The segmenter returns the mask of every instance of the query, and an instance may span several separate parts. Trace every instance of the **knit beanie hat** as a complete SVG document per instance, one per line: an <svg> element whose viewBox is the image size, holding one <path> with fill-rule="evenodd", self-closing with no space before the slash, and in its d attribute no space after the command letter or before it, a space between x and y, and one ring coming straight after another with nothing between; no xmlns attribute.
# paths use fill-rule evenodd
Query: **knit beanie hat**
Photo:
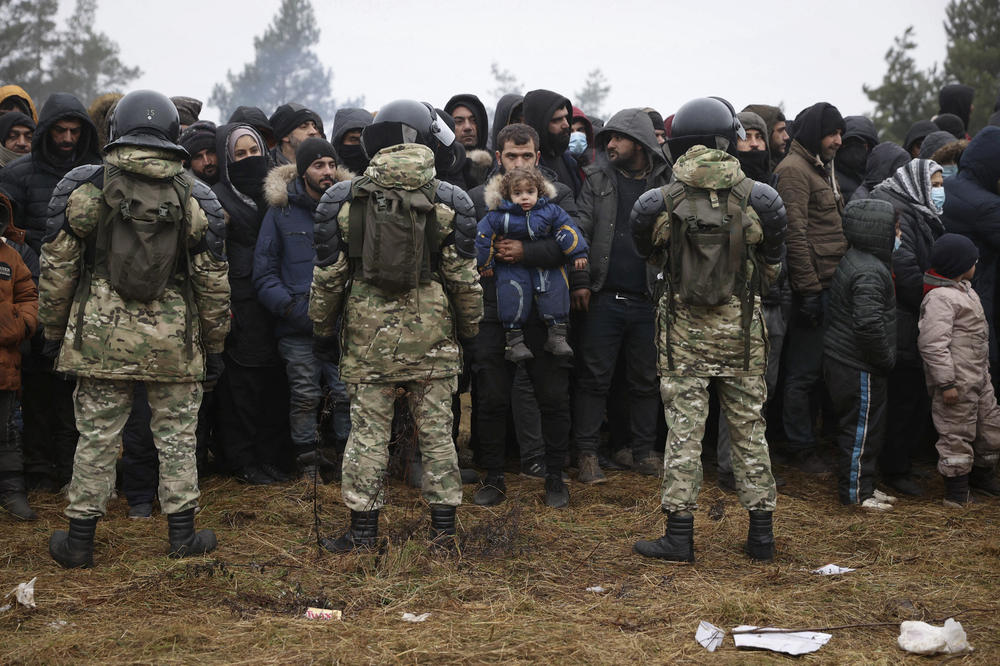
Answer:
<svg viewBox="0 0 1000 666"><path fill-rule="evenodd" d="M334 149L328 140L315 137L311 137L300 144L296 152L296 164L298 175L302 177L312 163L318 159L328 157L333 158L336 164L337 157Z"/></svg>
<svg viewBox="0 0 1000 666"><path fill-rule="evenodd" d="M946 233L937 239L933 246L931 256L931 266L934 271L945 278L954 279L962 275L975 265L979 257L978 247L967 237L959 234Z"/></svg>
<svg viewBox="0 0 1000 666"><path fill-rule="evenodd" d="M309 120L314 122L319 133L325 136L323 124L318 114L298 103L292 102L278 106L274 113L269 120L271 126L274 132L275 138L279 142L300 125Z"/></svg>
<svg viewBox="0 0 1000 666"><path fill-rule="evenodd" d="M202 108L202 102L194 98L182 96L170 97L178 111L180 124L186 126L190 125L199 120L199 115Z"/></svg>
<svg viewBox="0 0 1000 666"><path fill-rule="evenodd" d="M185 148L189 154L193 156L205 149L215 150L216 144L216 125L210 121L196 121L184 130L180 135L178 139L178 144Z"/></svg>

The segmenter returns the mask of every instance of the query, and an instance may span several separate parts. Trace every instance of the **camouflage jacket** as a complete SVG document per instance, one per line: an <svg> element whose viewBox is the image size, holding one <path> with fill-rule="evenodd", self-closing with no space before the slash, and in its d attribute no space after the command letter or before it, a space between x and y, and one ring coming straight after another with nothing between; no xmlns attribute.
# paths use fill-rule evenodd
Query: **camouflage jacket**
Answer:
<svg viewBox="0 0 1000 666"><path fill-rule="evenodd" d="M658 298L657 327L658 371L661 376L678 375L709 377L719 376L724 377L763 375L766 363L766 331L761 310L760 293L755 293L749 331L749 369L743 369L746 352L741 300L736 296L731 296L729 302L719 306L697 306L684 304L679 298L667 292ZM711 189L729 189L745 177L736 158L722 151L695 145L676 161L673 170L674 177L691 187ZM662 213L653 227L653 254L649 261L662 260L667 253L671 225L667 213ZM763 233L757 213L749 205L746 212L752 223L745 231L744 238L753 252L763 241ZM758 256L757 264L765 284L775 277L781 266L766 266Z"/></svg>
<svg viewBox="0 0 1000 666"><path fill-rule="evenodd" d="M341 379L351 383L392 382L442 378L458 375L461 370L461 349L457 338L470 338L476 335L482 314L482 293L473 257L461 257L454 244L446 240L440 249L440 259L435 279L401 295L389 293L353 277L350 262L344 251L332 265L315 267L310 295L309 313L317 336L332 336L343 305L341 332ZM405 144L383 149L372 160L365 174L383 187L415 190L434 178L434 159L430 150L418 144ZM434 206L442 238L451 237L456 211L440 202ZM349 201L345 201L338 211L336 220L343 245L349 244Z"/></svg>
<svg viewBox="0 0 1000 666"><path fill-rule="evenodd" d="M68 200L63 227L42 248L39 288L39 316L49 340L63 340L56 363L56 370L85 377L163 382L187 382L204 380L204 353L220 353L229 327L230 292L227 277L227 263L212 256L203 243L209 225L205 213L193 197L188 202L191 212L187 246L191 258L189 278L192 282L194 313L190 322L194 343L190 356L185 342L187 311L182 288L175 279L160 299L147 303L123 300L106 279L93 278L82 316L80 312L82 297L81 281L86 243L108 211L101 189L88 182L74 190ZM168 178L184 170L173 154L159 149L124 146L111 149L106 158L107 163L126 171L157 178Z"/></svg>

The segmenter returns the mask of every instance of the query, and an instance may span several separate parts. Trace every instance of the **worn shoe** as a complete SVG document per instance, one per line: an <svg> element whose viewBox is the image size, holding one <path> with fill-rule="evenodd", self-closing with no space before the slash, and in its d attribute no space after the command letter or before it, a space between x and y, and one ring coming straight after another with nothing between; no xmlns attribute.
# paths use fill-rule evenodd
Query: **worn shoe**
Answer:
<svg viewBox="0 0 1000 666"><path fill-rule="evenodd" d="M70 518L69 531L57 530L50 536L49 547L50 554L56 562L65 568L89 568L93 566L94 539L98 517L86 519Z"/></svg>
<svg viewBox="0 0 1000 666"><path fill-rule="evenodd" d="M194 521L195 509L190 509L183 512L172 513L167 515L169 545L168 556L172 558L178 558L207 553L217 548L217 540L214 531L209 529L195 531Z"/></svg>
<svg viewBox="0 0 1000 666"><path fill-rule="evenodd" d="M668 514L666 530L664 536L659 539L650 541L641 540L635 543L633 547L634 552L643 556L671 561L694 562L693 531L694 516L689 512L675 512Z"/></svg>
<svg viewBox="0 0 1000 666"><path fill-rule="evenodd" d="M335 465L329 460L317 449L311 449L298 454L296 458L296 466L299 479L311 482L321 480L319 477L321 470L335 467Z"/></svg>
<svg viewBox="0 0 1000 666"><path fill-rule="evenodd" d="M887 494L877 489L873 489L873 497L878 501L884 503L890 504L894 504L898 501L896 497Z"/></svg>
<svg viewBox="0 0 1000 666"><path fill-rule="evenodd" d="M573 357L573 350L569 345L566 338L567 334L567 326L564 322L563 324L553 324L548 327L547 339L544 345L544 350L558 357Z"/></svg>
<svg viewBox="0 0 1000 666"><path fill-rule="evenodd" d="M631 449L624 447L615 451L611 457L612 461L622 469L625 470L631 470L633 467L635 462Z"/></svg>
<svg viewBox="0 0 1000 666"><path fill-rule="evenodd" d="M633 464L633 471L643 475L653 477L661 477L663 470L663 463L661 459L654 454L648 454Z"/></svg>
<svg viewBox="0 0 1000 666"><path fill-rule="evenodd" d="M526 477L542 479L546 478L546 465L543 459L538 458L523 462L521 468L521 476Z"/></svg>
<svg viewBox="0 0 1000 666"><path fill-rule="evenodd" d="M961 476L949 477L944 477L945 491L943 502L944 506L951 508L963 508L974 501L969 491L970 485L969 474L959 475Z"/></svg>
<svg viewBox="0 0 1000 666"><path fill-rule="evenodd" d="M860 503L860 506L864 509L871 511L883 512L890 511L894 508L891 503L881 501L873 495Z"/></svg>
<svg viewBox="0 0 1000 666"><path fill-rule="evenodd" d="M830 468L816 452L811 450L795 452L790 458L790 464L805 474L816 475L826 475L831 473Z"/></svg>
<svg viewBox="0 0 1000 666"><path fill-rule="evenodd" d="M506 488L503 475L487 474L482 486L474 494L473 501L476 505L483 506L493 506L498 505L506 500Z"/></svg>
<svg viewBox="0 0 1000 666"><path fill-rule="evenodd" d="M258 467L250 465L242 468L234 473L234 478L239 482L250 485L269 485L275 482L275 479Z"/></svg>
<svg viewBox="0 0 1000 666"><path fill-rule="evenodd" d="M442 504L430 504L431 528L429 534L432 547L444 550L454 550L456 543L456 529L455 525L456 507Z"/></svg>
<svg viewBox="0 0 1000 666"><path fill-rule="evenodd" d="M924 492L922 488L915 478L909 475L887 475L882 478L882 483L895 491L905 496L918 497L923 496Z"/></svg>
<svg viewBox="0 0 1000 666"><path fill-rule="evenodd" d="M770 561L774 559L775 551L775 543L773 533L772 512L750 510L749 515L749 527L747 541L745 547L746 554L752 559L760 561Z"/></svg>
<svg viewBox="0 0 1000 666"><path fill-rule="evenodd" d="M326 550L338 554L342 554L365 549L371 549L377 547L379 510L367 511L357 511L351 510L351 523L348 531L336 539L322 538L319 544Z"/></svg>
<svg viewBox="0 0 1000 666"><path fill-rule="evenodd" d="M598 460L598 464L602 470L611 471L625 471L631 469L631 463L630 461L627 467L619 464L611 457L606 456L600 449L597 455ZM573 467L578 465L569 465Z"/></svg>
<svg viewBox="0 0 1000 666"><path fill-rule="evenodd" d="M970 487L984 494L995 497L1000 496L1000 481L997 477L996 471L994 467L973 467L969 479L969 483Z"/></svg>
<svg viewBox="0 0 1000 666"><path fill-rule="evenodd" d="M505 360L512 362L517 363L529 360L534 358L533 353L529 350L524 341L523 331L519 329L513 329L506 332L506 343Z"/></svg>
<svg viewBox="0 0 1000 666"><path fill-rule="evenodd" d="M16 518L23 521L33 521L38 519L37 514L33 511L28 503L27 497L25 491L5 491L0 494L0 506Z"/></svg>
<svg viewBox="0 0 1000 666"><path fill-rule="evenodd" d="M129 507L128 517L131 519L146 519L151 518L153 507L152 503L139 503Z"/></svg>
<svg viewBox="0 0 1000 666"><path fill-rule="evenodd" d="M294 475L287 472L270 463L265 463L260 466L261 471L272 478L273 482L282 483L286 483L295 479Z"/></svg>
<svg viewBox="0 0 1000 666"><path fill-rule="evenodd" d="M592 453L581 453L578 462L578 475L577 479L580 483L591 484L605 483L608 480L599 466L596 454Z"/></svg>
<svg viewBox="0 0 1000 666"><path fill-rule="evenodd" d="M717 486L724 491L728 493L736 493L736 487L734 475L732 471L725 472L720 470L717 476Z"/></svg>
<svg viewBox="0 0 1000 666"><path fill-rule="evenodd" d="M546 505L552 508L563 508L567 506L569 501L569 493L568 488L561 478L561 476L547 476L545 483L545 495L544 500Z"/></svg>

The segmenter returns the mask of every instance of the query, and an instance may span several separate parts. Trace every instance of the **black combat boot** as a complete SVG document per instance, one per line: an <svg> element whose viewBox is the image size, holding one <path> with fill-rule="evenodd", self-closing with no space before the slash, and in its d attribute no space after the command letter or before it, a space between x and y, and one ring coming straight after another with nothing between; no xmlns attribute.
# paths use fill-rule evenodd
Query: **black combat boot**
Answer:
<svg viewBox="0 0 1000 666"><path fill-rule="evenodd" d="M512 362L517 363L535 358L525 343L522 329L511 329L506 332L506 345L505 359Z"/></svg>
<svg viewBox="0 0 1000 666"><path fill-rule="evenodd" d="M195 509L184 511L167 515L169 547L168 556L172 558L178 558L207 553L215 549L217 545L217 541L214 531L209 529L195 531L194 522Z"/></svg>
<svg viewBox="0 0 1000 666"><path fill-rule="evenodd" d="M775 544L773 534L772 511L760 511L750 510L749 515L749 528L745 551L752 560L769 561L773 560L775 552Z"/></svg>
<svg viewBox="0 0 1000 666"><path fill-rule="evenodd" d="M30 507L27 500L25 480L22 474L17 472L0 474L0 507L7 511L20 520L29 521L37 520L38 516Z"/></svg>
<svg viewBox="0 0 1000 666"><path fill-rule="evenodd" d="M488 472L482 486L474 494L473 501L476 505L485 506L494 506L502 503L506 498L506 487L503 472Z"/></svg>
<svg viewBox="0 0 1000 666"><path fill-rule="evenodd" d="M442 504L430 504L431 527L429 537L433 547L448 550L453 550L456 544L456 529L455 525L456 507Z"/></svg>
<svg viewBox="0 0 1000 666"><path fill-rule="evenodd" d="M654 541L637 541L632 550L643 556L681 562L694 562L693 531L694 516L689 511L668 513L666 530L664 536Z"/></svg>
<svg viewBox="0 0 1000 666"><path fill-rule="evenodd" d="M969 474L957 476L951 477L944 476L945 492L943 503L946 507L955 508L963 508L972 501L970 491Z"/></svg>
<svg viewBox="0 0 1000 666"><path fill-rule="evenodd" d="M70 518L69 531L57 530L50 536L49 547L50 554L63 568L89 568L93 566L93 559L94 539L98 517L84 519Z"/></svg>
<svg viewBox="0 0 1000 666"><path fill-rule="evenodd" d="M984 494L995 497L1000 495L1000 480L998 480L995 466L985 467L974 466L969 477L969 483L970 487Z"/></svg>
<svg viewBox="0 0 1000 666"><path fill-rule="evenodd" d="M357 511L351 510L351 524L349 530L344 534L336 539L324 538L320 540L321 546L332 553L346 553L363 549L371 549L377 546L379 510L367 511Z"/></svg>
<svg viewBox="0 0 1000 666"><path fill-rule="evenodd" d="M547 339L544 345L544 350L558 357L573 357L573 351L567 341L567 325L563 323L561 324L553 324L548 327Z"/></svg>

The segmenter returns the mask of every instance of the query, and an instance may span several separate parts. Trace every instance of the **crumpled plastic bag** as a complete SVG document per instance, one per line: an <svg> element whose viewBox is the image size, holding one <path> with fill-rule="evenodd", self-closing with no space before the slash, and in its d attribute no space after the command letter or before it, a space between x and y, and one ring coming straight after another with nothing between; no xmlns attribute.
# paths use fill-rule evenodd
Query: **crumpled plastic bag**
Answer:
<svg viewBox="0 0 1000 666"><path fill-rule="evenodd" d="M900 626L900 635L897 642L900 648L908 652L926 655L931 655L940 653L953 654L970 651L974 649L968 643L966 633L959 622L949 617L941 628L920 621L903 621Z"/></svg>
<svg viewBox="0 0 1000 666"><path fill-rule="evenodd" d="M19 583L17 587L5 596L9 597L13 594L19 604L28 608L36 608L34 597L34 587L37 577L35 577L25 583Z"/></svg>
<svg viewBox="0 0 1000 666"><path fill-rule="evenodd" d="M407 612L403 612L401 619L404 621L416 623L422 622L426 621L431 614L430 612L424 613L417 615Z"/></svg>

